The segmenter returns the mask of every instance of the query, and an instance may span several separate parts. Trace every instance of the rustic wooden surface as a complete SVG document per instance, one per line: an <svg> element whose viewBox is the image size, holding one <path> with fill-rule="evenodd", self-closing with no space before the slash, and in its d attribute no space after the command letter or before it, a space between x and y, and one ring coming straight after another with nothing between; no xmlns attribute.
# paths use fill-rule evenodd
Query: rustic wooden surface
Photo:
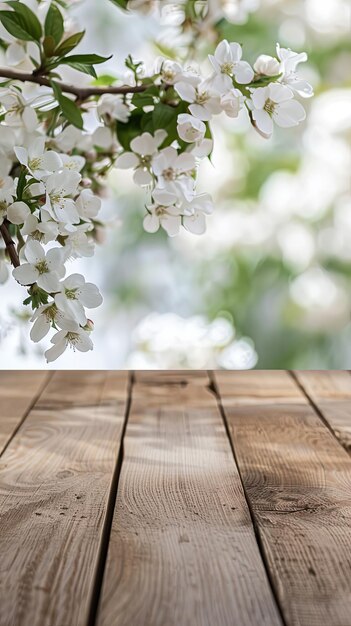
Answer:
<svg viewBox="0 0 351 626"><path fill-rule="evenodd" d="M165 372L2 372L0 376L0 626L323 626L351 626L351 376L350 372L287 372L283 371L211 372L169 371Z"/></svg>

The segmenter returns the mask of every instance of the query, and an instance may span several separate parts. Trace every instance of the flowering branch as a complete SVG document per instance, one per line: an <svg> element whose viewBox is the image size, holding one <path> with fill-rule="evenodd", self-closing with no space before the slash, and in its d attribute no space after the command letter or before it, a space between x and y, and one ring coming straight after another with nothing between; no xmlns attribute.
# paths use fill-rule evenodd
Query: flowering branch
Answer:
<svg viewBox="0 0 351 626"><path fill-rule="evenodd" d="M6 220L0 225L0 231L6 247L11 263L14 268L18 267L20 264L19 258L16 250L16 246L11 236L8 227L10 223Z"/></svg>
<svg viewBox="0 0 351 626"><path fill-rule="evenodd" d="M313 88L297 76L297 65L308 57L277 46L276 57L260 55L253 65L242 59L242 48L238 43L222 40L209 58L213 70L206 76L173 60L158 58L150 75L145 76L144 65L128 56L125 63L135 86L103 84L87 87L77 87L63 82L58 72L65 65L96 78L95 65L105 62L107 58L94 54L71 54L85 33L66 34L64 17L57 3L39 3L36 13L20 0L8 0L0 11L0 21L9 38L0 42L8 61L17 68L0 68L0 78L7 79L0 89L0 230L13 268L12 277L27 289L28 296L23 303L33 308L31 339L37 343L53 329L52 347L45 352L48 362L58 358L68 346L84 352L94 348L90 336L94 324L87 315L87 309L97 308L103 302L98 288L79 274L65 275L68 259L92 256L101 225L98 216L107 175L111 168L132 169L134 182L145 189L149 196L143 223L146 232L154 233L162 227L170 237L177 235L182 228L199 236L206 231L206 217L214 211L210 194L197 192L196 183L198 163L211 154L213 147L211 121L214 116L224 114L231 118L246 114L255 130L268 139L272 135L274 124L284 128L295 126L305 119L305 110L294 95L311 96ZM184 7L184 27L191 21L197 29L208 14L197 8L197 3L186 0ZM20 71L24 64L33 71ZM86 117L89 97L89 125ZM108 84L115 81L107 77Z"/></svg>
<svg viewBox="0 0 351 626"><path fill-rule="evenodd" d="M85 100L93 96L100 96L104 94L126 95L144 92L150 85L146 84L131 86L124 85L119 87L115 86L93 87L78 87L58 81L56 83L62 92L74 94L81 101ZM31 82L42 86L51 87L52 85L51 81L44 76L12 70L5 68L0 68L0 78L4 78L12 80L17 80L23 82Z"/></svg>

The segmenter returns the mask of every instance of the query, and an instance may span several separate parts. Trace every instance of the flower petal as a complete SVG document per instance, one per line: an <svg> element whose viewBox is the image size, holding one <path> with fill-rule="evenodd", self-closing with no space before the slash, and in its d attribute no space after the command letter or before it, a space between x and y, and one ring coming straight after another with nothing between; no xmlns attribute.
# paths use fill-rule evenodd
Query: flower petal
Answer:
<svg viewBox="0 0 351 626"><path fill-rule="evenodd" d="M254 110L252 113L253 118L259 130L266 135L269 136L273 133L273 120L266 111L262 110Z"/></svg>
<svg viewBox="0 0 351 626"><path fill-rule="evenodd" d="M132 152L125 152L118 157L115 163L115 167L121 169L128 169L137 167L139 163L139 158Z"/></svg>
<svg viewBox="0 0 351 626"><path fill-rule="evenodd" d="M48 319L45 315L41 314L35 321L30 332L30 337L33 342L38 342L46 336L50 329L50 323Z"/></svg>
<svg viewBox="0 0 351 626"><path fill-rule="evenodd" d="M67 347L68 343L64 338L49 349L45 351L45 355L47 363L49 363L56 360L59 356L61 356ZM58 331L61 332L63 331Z"/></svg>
<svg viewBox="0 0 351 626"><path fill-rule="evenodd" d="M28 263L24 263L18 267L13 270L12 274L16 281L23 285L30 285L36 282L37 278L38 278L39 274L35 267Z"/></svg>
<svg viewBox="0 0 351 626"><path fill-rule="evenodd" d="M148 170L140 167L135 170L133 177L134 182L138 185L140 186L149 185L153 180L152 176Z"/></svg>
<svg viewBox="0 0 351 626"><path fill-rule="evenodd" d="M156 215L152 214L148 214L144 217L143 224L144 230L149 233L154 233L158 231L160 226L160 222L158 217Z"/></svg>
<svg viewBox="0 0 351 626"><path fill-rule="evenodd" d="M7 210L7 216L9 220L12 224L23 224L27 217L31 214L30 210L28 206L25 202L21 201L17 201L10 205Z"/></svg>
<svg viewBox="0 0 351 626"><path fill-rule="evenodd" d="M160 222L163 229L167 232L168 236L172 237L178 235L179 233L180 228L181 224L181 217L179 216L165 215L160 218Z"/></svg>
<svg viewBox="0 0 351 626"><path fill-rule="evenodd" d="M295 100L289 100L281 103L274 113L274 119L276 123L279 127L286 128L292 127L297 125L306 118L306 114L305 110L301 104Z"/></svg>

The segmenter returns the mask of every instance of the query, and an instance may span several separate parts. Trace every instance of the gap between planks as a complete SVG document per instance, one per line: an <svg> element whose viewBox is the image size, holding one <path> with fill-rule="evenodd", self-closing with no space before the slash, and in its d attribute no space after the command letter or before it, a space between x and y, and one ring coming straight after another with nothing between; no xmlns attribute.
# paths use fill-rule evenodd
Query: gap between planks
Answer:
<svg viewBox="0 0 351 626"><path fill-rule="evenodd" d="M301 370L289 372L311 405L334 436L347 452L351 454L351 374L349 370Z"/></svg>
<svg viewBox="0 0 351 626"><path fill-rule="evenodd" d="M120 437L120 444L115 467L112 478L106 508L106 513L101 535L100 543L95 571L93 580L90 603L87 620L87 626L95 626L99 607L109 544L119 482L124 456L124 440L129 417L132 399L132 393L134 382L134 373L132 370L129 375L125 413L124 421Z"/></svg>
<svg viewBox="0 0 351 626"><path fill-rule="evenodd" d="M314 410L294 380L284 371L251 371L247 372L216 372L215 377L238 464L259 532L274 585L288 626L319 626L323 623L333 626L350 626L351 586L350 574L351 568L350 556L347 548L351 540L351 462L347 453Z"/></svg>
<svg viewBox="0 0 351 626"><path fill-rule="evenodd" d="M2 371L0 375L0 457L2 456L14 438L32 409L40 397L53 376L53 372L29 371ZM13 379L15 376L15 386L13 389Z"/></svg>
<svg viewBox="0 0 351 626"><path fill-rule="evenodd" d="M241 482L243 491L251 519L258 548L266 573L267 579L268 581L279 612L281 621L284 626L287 626L282 605L273 579L260 532L259 526L257 522L242 474L240 465L236 453L233 440L231 436L230 429L225 413L216 379L213 371L208 372L210 383L210 387L216 399L219 411L221 415L226 433L229 441L233 456Z"/></svg>
<svg viewBox="0 0 351 626"><path fill-rule="evenodd" d="M98 626L229 626L236 622L242 626L279 626L283 624L269 584L254 533L241 482L224 425L206 372L137 373L128 425L124 441L125 452L117 495L97 620Z"/></svg>
<svg viewBox="0 0 351 626"><path fill-rule="evenodd" d="M127 375L123 373L103 372L62 372L55 373L50 383L21 426L2 458L0 493L0 514L1 522L0 545L1 554L0 567L0 626L26 626L30 623L34 626L85 626L95 598L98 593L97 578L104 561L104 544L108 522L106 518L112 477L116 469L116 464L125 417Z"/></svg>

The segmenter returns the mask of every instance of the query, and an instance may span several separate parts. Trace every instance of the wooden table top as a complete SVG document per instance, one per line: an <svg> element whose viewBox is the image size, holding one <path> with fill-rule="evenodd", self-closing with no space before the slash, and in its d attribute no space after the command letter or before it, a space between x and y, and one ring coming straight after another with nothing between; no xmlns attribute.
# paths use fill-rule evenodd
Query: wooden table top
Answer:
<svg viewBox="0 0 351 626"><path fill-rule="evenodd" d="M187 371L135 372L93 371L29 372L3 371L0 375L0 626L351 626L351 373L346 371L251 371L223 372Z"/></svg>

